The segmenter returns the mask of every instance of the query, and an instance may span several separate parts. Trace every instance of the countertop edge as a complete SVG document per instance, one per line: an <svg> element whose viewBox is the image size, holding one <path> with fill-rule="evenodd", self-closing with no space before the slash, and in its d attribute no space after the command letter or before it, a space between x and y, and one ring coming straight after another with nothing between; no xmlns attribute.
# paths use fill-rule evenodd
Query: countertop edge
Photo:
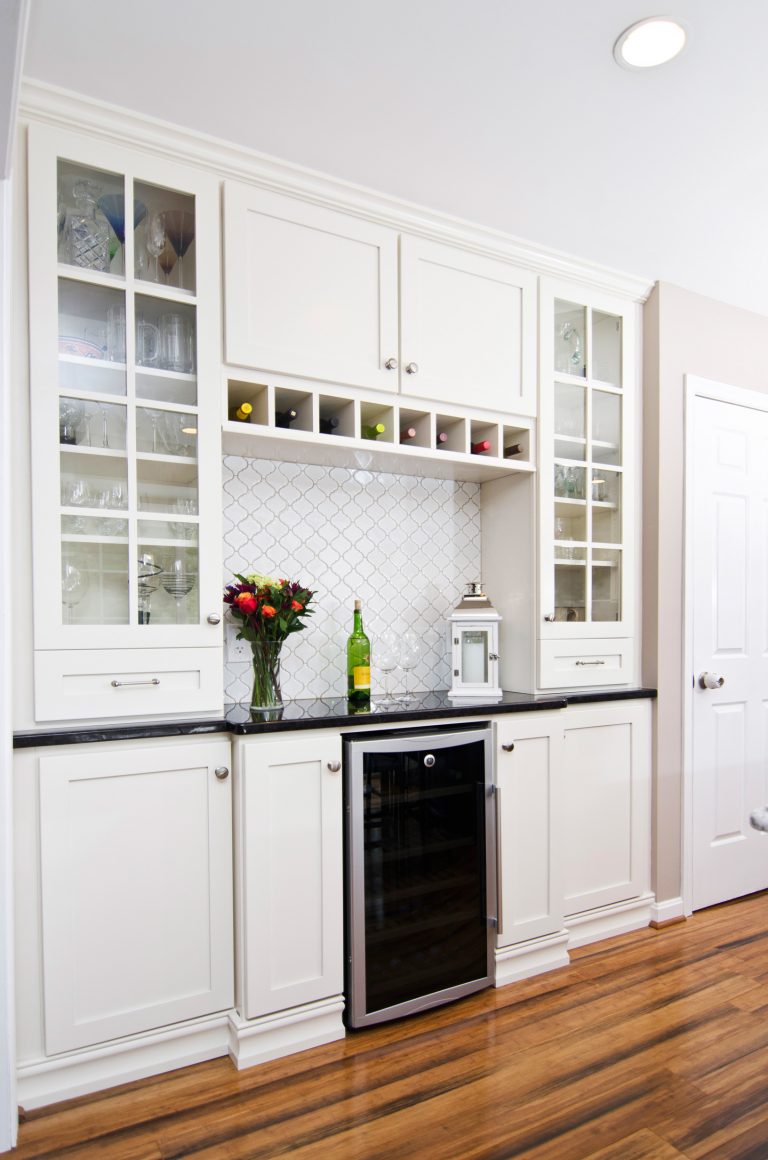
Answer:
<svg viewBox="0 0 768 1160"><path fill-rule="evenodd" d="M430 709L404 710L383 714L336 714L316 718L264 721L232 722L225 717L169 722L149 722L18 731L13 734L13 749L170 737L198 736L225 733L238 736L328 728L346 728L376 724L380 726L449 717L488 716L566 708L571 705L642 699L655 699L658 692L650 687L592 690L538 695L535 701L512 703L485 702Z"/></svg>

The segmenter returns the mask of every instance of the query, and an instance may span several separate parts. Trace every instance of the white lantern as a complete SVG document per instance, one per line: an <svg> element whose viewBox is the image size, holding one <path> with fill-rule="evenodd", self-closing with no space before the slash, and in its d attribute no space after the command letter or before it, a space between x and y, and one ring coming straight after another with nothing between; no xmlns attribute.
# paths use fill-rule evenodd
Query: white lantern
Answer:
<svg viewBox="0 0 768 1160"><path fill-rule="evenodd" d="M449 618L451 638L452 685L448 695L454 699L481 699L485 701L502 698L498 677L498 626L501 618L477 583L472 583Z"/></svg>

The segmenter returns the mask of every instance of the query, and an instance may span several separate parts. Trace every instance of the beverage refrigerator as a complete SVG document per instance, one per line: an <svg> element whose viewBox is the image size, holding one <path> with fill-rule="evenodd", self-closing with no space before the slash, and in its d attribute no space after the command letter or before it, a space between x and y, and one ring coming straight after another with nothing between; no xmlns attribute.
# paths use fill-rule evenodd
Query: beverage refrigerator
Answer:
<svg viewBox="0 0 768 1160"><path fill-rule="evenodd" d="M344 740L345 814L345 904L346 1024L356 1029L435 1006L492 985L496 910L496 803L494 797L491 724L482 723L426 729L397 730L348 736Z"/></svg>

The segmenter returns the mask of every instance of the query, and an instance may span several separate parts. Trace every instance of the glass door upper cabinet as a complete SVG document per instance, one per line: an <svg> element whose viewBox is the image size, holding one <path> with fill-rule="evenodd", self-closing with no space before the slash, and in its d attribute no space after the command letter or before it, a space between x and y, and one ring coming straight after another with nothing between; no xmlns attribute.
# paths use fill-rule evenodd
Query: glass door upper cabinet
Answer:
<svg viewBox="0 0 768 1160"><path fill-rule="evenodd" d="M542 609L547 635L623 635L627 630L627 556L629 540L627 525L628 481L625 437L628 401L627 378L631 371L629 334L633 331L630 308L624 303L599 302L586 292L576 295L574 287L552 284L542 295L543 338L542 359L542 441L542 464L551 456L551 475L540 482L542 505Z"/></svg>
<svg viewBox="0 0 768 1160"><path fill-rule="evenodd" d="M30 260L36 577L45 556L45 600L36 602L36 648L219 644L218 633L205 630L203 613L220 613L220 576L214 574L201 584L200 559L215 559L220 517L216 500L220 416L218 391L217 292L197 295L198 268L207 265L206 284L217 285L218 192L215 180L158 160L35 127L30 128ZM204 368L213 389L201 403L198 385ZM211 242L201 248L201 211ZM207 330L200 332L200 317L208 317Z"/></svg>

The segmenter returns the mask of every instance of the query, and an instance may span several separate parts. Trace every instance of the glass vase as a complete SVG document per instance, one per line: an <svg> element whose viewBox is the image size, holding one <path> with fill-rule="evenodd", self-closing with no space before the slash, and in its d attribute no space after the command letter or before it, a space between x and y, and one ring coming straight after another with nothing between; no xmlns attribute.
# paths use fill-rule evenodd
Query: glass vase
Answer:
<svg viewBox="0 0 768 1160"><path fill-rule="evenodd" d="M253 683L250 710L261 711L278 708L283 706L280 684L280 662L283 640L266 639L266 640L251 642L253 670Z"/></svg>

